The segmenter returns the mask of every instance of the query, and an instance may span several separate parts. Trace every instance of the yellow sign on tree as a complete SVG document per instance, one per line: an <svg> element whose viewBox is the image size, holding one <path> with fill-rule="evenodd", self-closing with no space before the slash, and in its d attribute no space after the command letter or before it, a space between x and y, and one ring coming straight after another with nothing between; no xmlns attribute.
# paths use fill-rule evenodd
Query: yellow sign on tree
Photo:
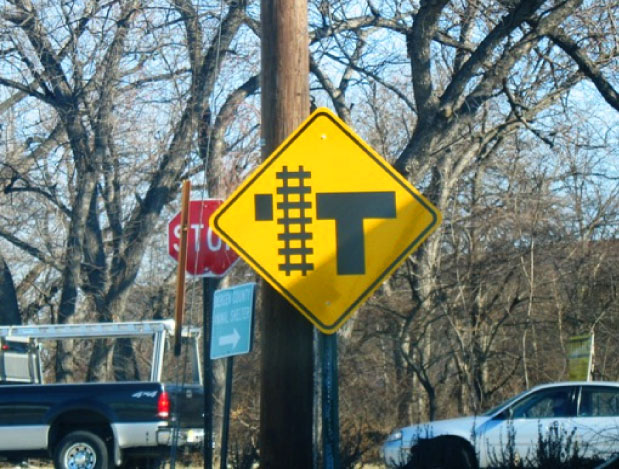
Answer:
<svg viewBox="0 0 619 469"><path fill-rule="evenodd" d="M335 332L360 305L405 258L418 247L440 223L441 213L329 109L319 108L267 158L215 212L212 224L214 231L319 329L328 334Z"/></svg>

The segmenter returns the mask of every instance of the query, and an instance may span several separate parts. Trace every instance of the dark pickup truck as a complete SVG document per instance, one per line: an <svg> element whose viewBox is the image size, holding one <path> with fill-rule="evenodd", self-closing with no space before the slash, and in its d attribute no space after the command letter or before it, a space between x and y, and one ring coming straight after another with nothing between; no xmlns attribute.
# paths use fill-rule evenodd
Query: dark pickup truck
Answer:
<svg viewBox="0 0 619 469"><path fill-rule="evenodd" d="M160 460L170 454L171 446L200 446L203 442L203 411L204 397L202 384L169 384L160 382L167 339L174 328L174 322L169 320L132 323L117 323L85 325L0 327L0 440L0 456L7 458L46 456L53 459L56 468L108 469L115 466L148 467L158 466ZM42 373L39 350L41 341L89 337L138 337L152 336L152 360L150 381L40 384ZM200 331L194 330L184 336L193 340L194 347L193 356L198 359L197 337ZM200 361L196 361L192 375L201 381Z"/></svg>

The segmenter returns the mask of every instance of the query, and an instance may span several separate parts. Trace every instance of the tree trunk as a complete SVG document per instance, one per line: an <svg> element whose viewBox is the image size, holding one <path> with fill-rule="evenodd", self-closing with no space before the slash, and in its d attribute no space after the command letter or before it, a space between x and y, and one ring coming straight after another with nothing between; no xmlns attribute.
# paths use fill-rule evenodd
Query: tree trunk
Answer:
<svg viewBox="0 0 619 469"><path fill-rule="evenodd" d="M0 325L14 325L21 324L21 320L15 287L10 270L1 253L0 254Z"/></svg>

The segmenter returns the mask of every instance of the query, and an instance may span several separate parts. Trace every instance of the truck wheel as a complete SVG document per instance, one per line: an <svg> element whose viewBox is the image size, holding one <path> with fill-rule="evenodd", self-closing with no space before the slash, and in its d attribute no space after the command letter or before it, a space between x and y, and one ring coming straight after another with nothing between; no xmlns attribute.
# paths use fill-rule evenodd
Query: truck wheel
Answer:
<svg viewBox="0 0 619 469"><path fill-rule="evenodd" d="M122 469L162 469L166 463L163 459L154 457L144 457L142 458L132 458L127 461L122 465Z"/></svg>
<svg viewBox="0 0 619 469"><path fill-rule="evenodd" d="M56 448L54 456L54 465L56 469L109 469L109 461L108 449L103 440L97 435L88 431L76 431L68 434L62 439Z"/></svg>

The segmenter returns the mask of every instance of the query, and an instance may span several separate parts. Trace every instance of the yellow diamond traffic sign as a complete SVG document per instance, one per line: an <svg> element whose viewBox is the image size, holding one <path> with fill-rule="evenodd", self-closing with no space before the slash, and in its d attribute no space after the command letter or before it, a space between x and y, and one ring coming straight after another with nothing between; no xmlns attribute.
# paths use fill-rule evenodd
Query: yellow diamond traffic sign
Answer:
<svg viewBox="0 0 619 469"><path fill-rule="evenodd" d="M418 247L440 223L441 213L341 120L327 108L319 108L271 154L213 214L213 230L319 329L328 334L335 332L360 305L405 258Z"/></svg>

